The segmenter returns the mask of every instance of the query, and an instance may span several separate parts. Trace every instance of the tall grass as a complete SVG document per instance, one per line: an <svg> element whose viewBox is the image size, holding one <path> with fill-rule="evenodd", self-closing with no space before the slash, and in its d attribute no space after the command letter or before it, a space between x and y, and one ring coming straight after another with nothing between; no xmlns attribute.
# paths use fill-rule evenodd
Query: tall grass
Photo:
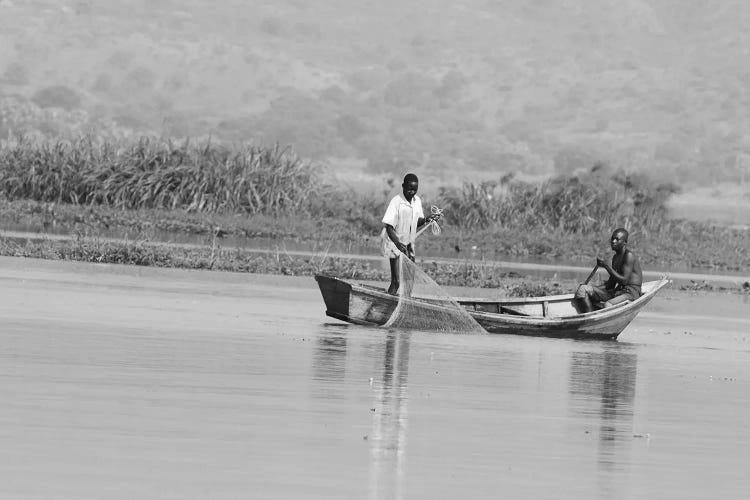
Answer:
<svg viewBox="0 0 750 500"><path fill-rule="evenodd" d="M207 141L202 143L180 142L151 138L114 141L88 137L71 141L37 142L21 138L0 145L0 220L29 221L46 231L48 225L74 229L82 223L94 229L111 228L127 233L149 227L176 233L230 234L236 236L300 237L306 241L371 242L379 232L388 196L362 193L343 184L326 182L324 171L277 146L266 148L242 145L229 147ZM613 228L623 226L632 232L644 262L738 270L750 268L750 231L670 219L665 208L670 195L678 190L673 184L656 184L645 174L626 173L597 166L579 175L556 177L541 183L524 182L507 175L495 181L442 188L437 198L429 201L446 210L444 238L423 238L420 249L449 245L457 250L473 245L497 255L563 258L596 254L603 240ZM254 217L234 217L243 213Z"/></svg>
<svg viewBox="0 0 750 500"><path fill-rule="evenodd" d="M308 209L311 200L322 187L321 178L314 166L301 160L291 151L276 146L268 148L249 146L226 147L210 143L194 144L186 141L179 145L171 141L144 137L133 141L115 142L98 140L92 137L82 137L72 141L38 142L20 138L0 148L0 190L9 198L84 205L102 205L131 209L153 208L258 213L277 215Z"/></svg>
<svg viewBox="0 0 750 500"><path fill-rule="evenodd" d="M466 183L459 188L442 188L438 200L446 210L465 229L471 230L492 228L499 229L530 228L551 232L592 233L624 226L628 229L652 230L661 226L666 220L666 203L670 195L679 189L673 184L654 184L646 175L603 171L602 167L595 167L583 175L556 177L541 183L535 184L513 180L512 176L506 176L498 182Z"/></svg>
<svg viewBox="0 0 750 500"><path fill-rule="evenodd" d="M386 201L360 197L343 187L326 184L320 171L291 152L277 146L266 148L243 145L228 147L206 141L202 144L144 137L134 140L117 142L97 139L89 136L70 141L38 142L20 138L0 148L0 191L8 198L83 205L96 205L132 209L186 209L190 211L283 215L302 213L319 216L343 218L352 223L361 223L369 230L377 228ZM508 174L497 182L466 183L459 188L442 188L437 201L463 229L487 229L527 228L577 233L592 233L622 225L630 229L655 229L665 221L667 198L677 190L673 185L655 185L644 175L609 172L601 165L583 175L554 178L540 184L515 181Z"/></svg>

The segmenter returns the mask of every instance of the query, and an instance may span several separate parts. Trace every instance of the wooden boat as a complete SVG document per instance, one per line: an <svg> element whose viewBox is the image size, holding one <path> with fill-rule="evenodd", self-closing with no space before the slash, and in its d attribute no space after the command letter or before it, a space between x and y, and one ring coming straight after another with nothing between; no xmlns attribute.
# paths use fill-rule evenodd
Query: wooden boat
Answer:
<svg viewBox="0 0 750 500"><path fill-rule="evenodd" d="M615 339L635 317L642 308L652 300L656 293L671 281L665 278L643 283L642 287L643 295L636 300L582 314L577 312L573 304L573 294L566 294L542 297L493 299L489 298L455 298L488 333L496 333L563 338L596 339ZM317 275L315 277L321 291L326 307L326 315L346 322L363 325L382 326L388 321L398 302L398 297L388 294L384 289L364 284L353 283L339 278ZM441 308L441 300L427 297L412 297L413 303L427 312Z"/></svg>

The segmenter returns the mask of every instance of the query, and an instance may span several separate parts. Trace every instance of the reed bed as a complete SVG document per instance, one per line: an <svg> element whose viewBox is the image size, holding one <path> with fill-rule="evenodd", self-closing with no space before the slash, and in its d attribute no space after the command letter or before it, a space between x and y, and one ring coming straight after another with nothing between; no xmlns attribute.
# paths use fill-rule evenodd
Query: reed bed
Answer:
<svg viewBox="0 0 750 500"><path fill-rule="evenodd" d="M292 151L275 146L268 148L243 145L228 147L207 142L199 144L144 137L135 140L114 142L86 136L73 141L37 142L21 138L0 148L0 191L10 200L20 199L90 206L94 205L123 209L183 209L187 211L279 215L301 214L343 218L349 222L360 223L368 230L377 230L386 201L357 195L348 189L326 183L320 169L296 157ZM603 166L596 166L583 175L554 178L539 184L514 181L511 174L497 182L467 183L458 188L442 188L436 202L445 209L454 224L465 230L520 228L577 233L595 233L621 226L643 230L659 229L666 219L665 203L677 187L667 184L654 185L647 176L608 171Z"/></svg>
<svg viewBox="0 0 750 500"><path fill-rule="evenodd" d="M292 151L275 146L268 148L244 145L229 147L210 143L194 144L189 141L177 144L170 140L144 137L130 141L106 141L87 136L70 141L40 142L19 138L0 148L0 189L9 200L20 199L81 205L100 205L129 209L184 209L192 211L257 213L279 215L308 210L312 198L323 189L321 178L315 166L298 158Z"/></svg>
<svg viewBox="0 0 750 500"><path fill-rule="evenodd" d="M370 245L376 253L380 221L388 199L374 195L363 196L347 186L325 182L325 171L298 158L290 150L240 145L229 147L207 141L199 144L146 137L118 142L85 136L73 141L36 142L22 138L0 145L0 222L70 234L84 227L119 236L149 230L179 234L199 234L305 240L313 244ZM497 181L442 188L435 200L424 200L446 210L441 238L424 237L419 245L422 252L477 248L487 258L515 257L587 263L605 247L608 236L615 227L626 227L644 266L750 270L750 231L668 218L665 202L678 190L674 185L654 183L647 175L614 171L598 165L578 175L557 177L541 183L522 182L507 174Z"/></svg>
<svg viewBox="0 0 750 500"><path fill-rule="evenodd" d="M514 181L510 175L497 182L465 183L459 188L443 188L440 193L439 201L448 213L467 230L523 228L548 232L560 231L579 234L588 234L611 230L618 226L644 231L660 228L666 219L666 201L678 188L671 184L655 184L645 175L603 171L603 167L596 167L581 175L556 177L538 184Z"/></svg>

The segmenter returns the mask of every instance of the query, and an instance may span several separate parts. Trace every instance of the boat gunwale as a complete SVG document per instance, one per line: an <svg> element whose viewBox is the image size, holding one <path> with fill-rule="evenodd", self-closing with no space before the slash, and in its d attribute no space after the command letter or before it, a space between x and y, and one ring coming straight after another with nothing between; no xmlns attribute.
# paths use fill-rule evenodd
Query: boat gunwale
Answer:
<svg viewBox="0 0 750 500"><path fill-rule="evenodd" d="M654 283L653 287L634 301L625 303L620 306L615 306L584 313L561 316L519 315L481 311L466 309L471 315L489 319L502 317L504 321L520 324L542 324L554 325L565 324L572 325L580 322L584 323L592 321L606 320L619 316L623 316L632 311L637 312L644 305L662 288L672 281L667 278L663 278L659 280L653 280L646 283ZM458 297L453 298L459 303L495 303L510 304L514 303L533 304L548 302L559 302L571 300L575 294L564 294L552 296L523 298L512 298L508 300L499 300L488 298L482 298L478 301L472 298ZM373 286L365 285L335 278L349 284L354 291L368 295L375 295L390 301L398 300L397 296L389 294L385 291Z"/></svg>

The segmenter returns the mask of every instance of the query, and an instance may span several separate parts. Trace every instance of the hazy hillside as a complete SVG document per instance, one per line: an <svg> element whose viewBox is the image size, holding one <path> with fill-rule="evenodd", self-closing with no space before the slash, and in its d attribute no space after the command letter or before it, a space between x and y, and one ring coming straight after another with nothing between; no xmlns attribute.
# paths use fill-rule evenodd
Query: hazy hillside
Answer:
<svg viewBox="0 0 750 500"><path fill-rule="evenodd" d="M123 135L147 132L182 137L215 137L224 140L290 144L303 156L369 172L414 170L451 171L547 173L590 165L598 161L678 175L677 181L736 180L750 176L750 59L750 4L743 1L704 2L695 0L521 0L305 1L169 0L96 2L92 1L0 0L0 138L16 132L55 136L93 129L100 134Z"/></svg>

